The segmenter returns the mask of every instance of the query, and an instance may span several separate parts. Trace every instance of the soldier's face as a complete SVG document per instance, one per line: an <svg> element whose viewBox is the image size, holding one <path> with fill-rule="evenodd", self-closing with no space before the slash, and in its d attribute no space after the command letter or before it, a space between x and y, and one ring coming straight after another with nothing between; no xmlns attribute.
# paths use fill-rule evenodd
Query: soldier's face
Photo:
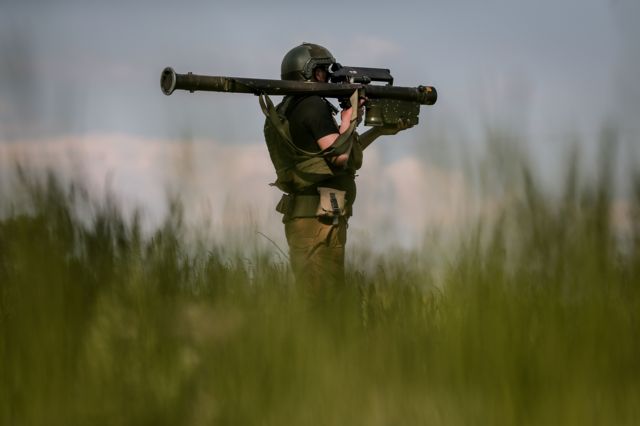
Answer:
<svg viewBox="0 0 640 426"><path fill-rule="evenodd" d="M327 82L328 80L328 73L326 67L320 66L321 67L317 67L314 71L314 77L316 81L321 82Z"/></svg>

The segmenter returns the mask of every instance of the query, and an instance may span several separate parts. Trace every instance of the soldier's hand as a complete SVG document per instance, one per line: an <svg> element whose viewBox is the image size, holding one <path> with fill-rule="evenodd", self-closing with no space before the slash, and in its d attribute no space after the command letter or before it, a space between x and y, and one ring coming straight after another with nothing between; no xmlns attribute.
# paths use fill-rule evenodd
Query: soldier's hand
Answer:
<svg viewBox="0 0 640 426"><path fill-rule="evenodd" d="M358 109L356 112L356 116L357 124L360 124L364 115L364 105L366 101L366 98L360 98L359 101ZM341 111L341 120L342 122L346 121L350 121L353 109L352 105L351 107L345 108Z"/></svg>
<svg viewBox="0 0 640 426"><path fill-rule="evenodd" d="M342 123L349 122L351 118L352 112L352 107L348 107L350 108L346 108L341 111L341 121Z"/></svg>

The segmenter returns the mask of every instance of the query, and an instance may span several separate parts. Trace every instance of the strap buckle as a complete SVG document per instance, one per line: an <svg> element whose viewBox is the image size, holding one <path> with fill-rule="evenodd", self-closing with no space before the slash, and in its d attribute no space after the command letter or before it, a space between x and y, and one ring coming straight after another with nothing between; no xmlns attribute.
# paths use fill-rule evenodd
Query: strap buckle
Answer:
<svg viewBox="0 0 640 426"><path fill-rule="evenodd" d="M330 195L330 201L333 213L333 225L337 225L338 223L339 217L341 214L341 210L338 203L335 192L330 192L329 197Z"/></svg>

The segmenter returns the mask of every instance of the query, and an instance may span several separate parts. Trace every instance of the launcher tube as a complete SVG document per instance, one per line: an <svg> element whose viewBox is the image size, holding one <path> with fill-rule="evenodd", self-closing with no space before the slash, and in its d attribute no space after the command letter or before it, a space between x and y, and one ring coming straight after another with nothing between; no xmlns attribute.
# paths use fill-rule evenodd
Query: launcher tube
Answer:
<svg viewBox="0 0 640 426"><path fill-rule="evenodd" d="M424 105L434 105L437 99L437 93L435 88L431 86L405 87L359 84L307 82L297 81L257 79L189 74L178 74L170 67L166 67L161 74L161 90L167 95L171 95L175 90L200 91L208 91L238 93L262 94L283 96L288 95L315 95L334 98L342 98L349 97L355 90L359 90L363 96L374 99L391 99L415 102Z"/></svg>

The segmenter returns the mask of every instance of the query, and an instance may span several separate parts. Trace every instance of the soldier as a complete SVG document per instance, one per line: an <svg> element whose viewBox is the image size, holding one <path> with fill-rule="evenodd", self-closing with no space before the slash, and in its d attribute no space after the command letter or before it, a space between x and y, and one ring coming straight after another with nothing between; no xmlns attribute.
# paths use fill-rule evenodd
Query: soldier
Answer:
<svg viewBox="0 0 640 426"><path fill-rule="evenodd" d="M375 127L360 136L354 130L362 114L360 108L355 112L351 106L340 111L341 123L337 124L334 116L338 111L328 100L315 95L300 97L287 96L276 108L281 121L268 118L265 122L265 136L271 157L278 175L275 185L285 192L277 207L278 211L282 213L292 269L298 282L306 282L314 294L344 281L345 248L348 222L356 196L355 172L362 165L362 146L367 146L380 135L396 133L403 128ZM308 42L292 49L284 56L281 67L281 79L286 80L328 82L329 67L336 62L331 53L324 47Z"/></svg>

